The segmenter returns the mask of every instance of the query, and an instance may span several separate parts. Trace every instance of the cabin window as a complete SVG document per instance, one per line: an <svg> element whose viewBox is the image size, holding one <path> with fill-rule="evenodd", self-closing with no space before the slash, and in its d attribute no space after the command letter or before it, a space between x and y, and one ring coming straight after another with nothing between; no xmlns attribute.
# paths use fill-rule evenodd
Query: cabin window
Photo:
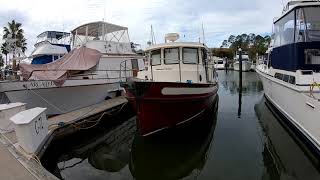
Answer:
<svg viewBox="0 0 320 180"><path fill-rule="evenodd" d="M197 64L198 62L199 57L198 54L198 49L196 48L183 48L183 63L186 64Z"/></svg>
<svg viewBox="0 0 320 180"><path fill-rule="evenodd" d="M296 39L297 42L305 42L316 41L320 41L320 18L319 20L320 13L319 9L316 7L304 7L306 8L301 8L296 10L296 29L297 27L296 34L297 38Z"/></svg>
<svg viewBox="0 0 320 180"><path fill-rule="evenodd" d="M164 60L165 64L178 64L179 62L179 48L167 48L165 49L164 50Z"/></svg>
<svg viewBox="0 0 320 180"><path fill-rule="evenodd" d="M288 14L277 22L275 24L275 44L276 46L280 46L289 44L294 43L294 29L295 21L294 23L295 15L293 10L292 12Z"/></svg>
<svg viewBox="0 0 320 180"><path fill-rule="evenodd" d="M294 76L290 76L289 81L290 84L295 84L295 77Z"/></svg>
<svg viewBox="0 0 320 180"><path fill-rule="evenodd" d="M283 74L277 73L275 73L275 78L279 79L280 80L284 79L283 78Z"/></svg>
<svg viewBox="0 0 320 180"><path fill-rule="evenodd" d="M289 75L283 75L283 81L288 82L289 80Z"/></svg>
<svg viewBox="0 0 320 180"><path fill-rule="evenodd" d="M155 66L156 65L161 65L161 50L159 49L157 50L151 51L150 58L151 56L151 65Z"/></svg>

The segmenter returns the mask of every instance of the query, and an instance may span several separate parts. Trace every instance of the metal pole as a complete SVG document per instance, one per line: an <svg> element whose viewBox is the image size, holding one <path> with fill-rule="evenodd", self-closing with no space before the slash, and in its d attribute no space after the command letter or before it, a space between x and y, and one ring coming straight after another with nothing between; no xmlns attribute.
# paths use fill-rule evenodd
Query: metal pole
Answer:
<svg viewBox="0 0 320 180"><path fill-rule="evenodd" d="M239 102L238 111L238 118L241 118L241 114L242 98L242 50L240 47L238 51L239 53L239 99L238 104Z"/></svg>
<svg viewBox="0 0 320 180"><path fill-rule="evenodd" d="M179 72L180 82L182 82L181 75L181 63L180 65L181 61L180 59L179 62Z"/></svg>

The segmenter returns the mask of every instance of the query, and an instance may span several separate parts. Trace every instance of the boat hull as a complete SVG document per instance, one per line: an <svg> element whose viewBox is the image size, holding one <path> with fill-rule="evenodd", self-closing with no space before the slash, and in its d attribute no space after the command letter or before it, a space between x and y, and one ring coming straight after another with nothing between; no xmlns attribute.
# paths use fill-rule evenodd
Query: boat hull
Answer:
<svg viewBox="0 0 320 180"><path fill-rule="evenodd" d="M44 87L39 88L21 89L17 89L4 92L8 98L10 102L21 102L26 103L26 108L43 107L47 108L46 115L56 115L72 111L73 110L81 108L95 104L101 102L107 98L111 98L115 96L118 89L119 91L119 84L112 84L105 83L101 84L95 84L79 85L56 87L57 86L44 88ZM20 85L20 82L15 85Z"/></svg>
<svg viewBox="0 0 320 180"><path fill-rule="evenodd" d="M247 61L242 61L242 71L250 71L251 69L251 67L252 63ZM240 70L240 66L238 61L233 64L234 68L235 71L239 71Z"/></svg>
<svg viewBox="0 0 320 180"><path fill-rule="evenodd" d="M259 75L261 80L263 84L265 95L267 99L285 118L290 124L294 126L296 130L300 133L308 140L307 145L311 145L314 150L314 153L319 154L320 150L320 123L317 118L320 117L320 102L314 98L310 97L308 92L300 91L294 88L294 85L286 85L279 80L264 73L257 68L256 70Z"/></svg>
<svg viewBox="0 0 320 180"><path fill-rule="evenodd" d="M206 110L211 109L217 96L218 86L217 84L194 84L182 83L160 82L144 82L134 81L127 86L125 86L127 98L133 105L137 113L138 129L141 135L146 136L150 135L159 131L177 126L198 118L205 114Z"/></svg>

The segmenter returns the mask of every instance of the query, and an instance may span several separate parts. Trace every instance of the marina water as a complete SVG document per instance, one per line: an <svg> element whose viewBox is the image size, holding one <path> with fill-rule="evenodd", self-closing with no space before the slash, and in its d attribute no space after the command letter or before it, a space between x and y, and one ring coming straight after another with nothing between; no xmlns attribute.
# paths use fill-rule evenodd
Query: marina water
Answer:
<svg viewBox="0 0 320 180"><path fill-rule="evenodd" d="M127 120L128 116L122 117L109 117L107 126L100 126L95 129L82 132L53 142L42 159L43 165L59 178L80 180L85 179L242 179L247 180L264 179L320 179L319 163L300 140L283 121L271 105L265 100L262 85L255 72L243 72L242 94L239 99L239 73L234 71L218 71L219 85L219 100L217 104L217 110L212 112L200 123L180 128L173 132L168 132L148 139L142 138L136 134L135 121L134 117ZM113 119L115 123L111 127L110 123Z"/></svg>

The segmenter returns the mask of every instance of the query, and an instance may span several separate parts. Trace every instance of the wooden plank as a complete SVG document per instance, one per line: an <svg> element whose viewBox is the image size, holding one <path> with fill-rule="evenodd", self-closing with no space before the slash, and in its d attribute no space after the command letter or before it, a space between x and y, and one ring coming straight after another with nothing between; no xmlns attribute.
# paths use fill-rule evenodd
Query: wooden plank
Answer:
<svg viewBox="0 0 320 180"><path fill-rule="evenodd" d="M79 120L84 119L88 117L105 111L120 105L128 102L126 98L122 96L121 96L119 97L118 97L103 101L103 102L96 104L83 108L76 110L63 114L56 116L53 117L48 119L49 123L49 125L56 124L60 122L69 123L74 122Z"/></svg>

